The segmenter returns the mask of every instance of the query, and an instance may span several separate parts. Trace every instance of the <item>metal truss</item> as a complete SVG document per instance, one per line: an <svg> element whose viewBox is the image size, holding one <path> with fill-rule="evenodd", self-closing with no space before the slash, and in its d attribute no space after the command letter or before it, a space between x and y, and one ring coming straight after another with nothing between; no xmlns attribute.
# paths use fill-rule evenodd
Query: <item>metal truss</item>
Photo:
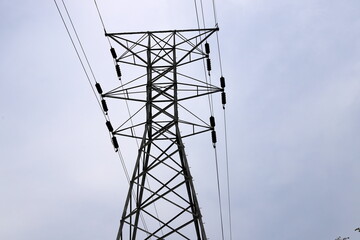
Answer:
<svg viewBox="0 0 360 240"><path fill-rule="evenodd" d="M117 240L130 239L207 239L197 198L182 139L186 137L213 130L212 126L199 118L181 103L187 100L222 91L222 89L208 83L182 73L181 69L186 65L194 62L209 58L208 53L201 48L205 42L218 28L204 29L119 33L110 33L106 34L117 48L121 48L123 53L117 57L115 49L111 49L116 64L116 68L119 78L121 78L120 64L141 67L147 71L142 75L128 81L122 80L120 86L102 95L103 98L115 98L140 103L141 107L132 116L113 131L114 135L141 139L137 157L120 223ZM146 117L145 121L133 121L140 112L145 112ZM185 117L192 117L192 121L179 118L179 110L187 113ZM143 135L139 137L135 134L139 129L143 131Z"/></svg>

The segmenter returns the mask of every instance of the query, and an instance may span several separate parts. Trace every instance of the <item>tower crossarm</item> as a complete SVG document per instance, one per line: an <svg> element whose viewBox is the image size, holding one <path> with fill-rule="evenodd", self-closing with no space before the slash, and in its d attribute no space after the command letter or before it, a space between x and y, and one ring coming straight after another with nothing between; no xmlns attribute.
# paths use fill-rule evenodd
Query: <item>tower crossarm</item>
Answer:
<svg viewBox="0 0 360 240"><path fill-rule="evenodd" d="M180 95L178 101L182 101L207 95L212 94L223 91L223 89L213 85L206 83L194 84L186 82L178 82L178 91ZM141 102L145 102L147 101L141 97L146 93L146 83L137 85L125 88L119 87L104 94L103 95L104 98L112 98L131 101ZM166 96L166 91L173 89L173 85L163 84L159 83L158 86L153 85L152 88L159 93L158 95ZM158 100L154 99L154 102L169 102L173 101L170 94L167 98Z"/></svg>

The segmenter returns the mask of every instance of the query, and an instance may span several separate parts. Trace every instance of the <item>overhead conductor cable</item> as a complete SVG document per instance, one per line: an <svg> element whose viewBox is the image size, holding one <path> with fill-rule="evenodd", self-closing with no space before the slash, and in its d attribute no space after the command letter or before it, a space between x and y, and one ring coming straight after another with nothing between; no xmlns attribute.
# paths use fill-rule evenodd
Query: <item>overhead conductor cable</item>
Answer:
<svg viewBox="0 0 360 240"><path fill-rule="evenodd" d="M110 47L110 50L114 63L117 76L120 81L122 85L123 90L124 89L123 84L121 78L122 74L120 68L120 67L117 62L117 57L118 57L115 49L113 48L110 40L106 33L107 33L104 21L97 3L96 0L93 1L95 5L101 22L107 39ZM128 100L125 100L130 122L132 127L131 129L132 134L135 136L135 140L138 148L139 148L138 138L137 140L136 135L135 129L133 132L134 126L134 125L128 102ZM123 169L127 178L128 183L130 183L130 180L127 168L123 157L119 148L118 155L123 167ZM142 213L140 213L140 217L146 231L148 230L147 225L145 221L145 219ZM155 203L153 203L155 211L156 216L159 218L157 208ZM146 179L148 186L149 189L151 189L148 179ZM135 201L135 195L133 191L132 195ZM163 233L163 231L161 228L161 232Z"/></svg>
<svg viewBox="0 0 360 240"><path fill-rule="evenodd" d="M221 88L223 89L222 95L222 99L224 118L225 143L226 170L227 186L228 210L229 222L230 240L232 240L232 230L231 203L230 184L229 163L228 147L227 130L227 123L225 106L226 102L226 96L224 91L225 85L225 79L223 75L223 71L221 53L220 45L219 36L218 32L216 32L216 38L217 42L218 54L220 69L221 74L220 81ZM217 15L215 0L212 0L213 6L213 11L215 23L216 26L218 26L218 22Z"/></svg>
<svg viewBox="0 0 360 240"><path fill-rule="evenodd" d="M221 195L220 178L219 173L218 158L217 154L216 145L217 139L215 130L212 130L211 133L212 141L214 149L215 158L217 183L218 193L219 208L220 220L221 230L222 240L224 240L224 230L223 217L222 206ZM210 75L211 67L211 61L209 57L210 49L209 45L206 41L205 45L206 61L204 59L203 61L205 76L206 83L208 83L208 76L209 78L209 82L211 85L211 73ZM214 117L213 102L211 94L208 95L211 117ZM203 5L203 1L201 0L200 1L201 11L203 24L205 29L205 18ZM196 13L197 18L198 28L200 28L200 24L197 7L196 0L194 0ZM209 74L206 74L206 70L207 72ZM211 128L214 129L214 127Z"/></svg>

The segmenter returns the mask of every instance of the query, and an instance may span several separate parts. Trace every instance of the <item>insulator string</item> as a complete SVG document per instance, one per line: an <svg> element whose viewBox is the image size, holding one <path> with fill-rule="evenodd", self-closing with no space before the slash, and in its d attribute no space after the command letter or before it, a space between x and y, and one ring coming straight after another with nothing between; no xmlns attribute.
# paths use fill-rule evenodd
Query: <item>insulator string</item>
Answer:
<svg viewBox="0 0 360 240"><path fill-rule="evenodd" d="M232 240L232 221L231 212L232 214L231 205L230 176L229 169L229 165L228 144L227 125L226 112L225 108L223 105L224 121L225 142L225 149L226 169L226 178L228 205L228 212L229 220L228 218L229 224L230 240ZM220 45L219 34L220 33L216 32L216 36L217 48L219 63L221 77L223 77L223 68ZM216 6L215 0L212 0L213 14L216 28L217 26L218 28L218 20Z"/></svg>
<svg viewBox="0 0 360 240"><path fill-rule="evenodd" d="M216 166L217 186L218 194L218 198L220 213L220 219L221 229L222 239L224 240L224 232L223 213L222 208L221 193L221 189L219 171L218 160L218 156L215 144L214 142L215 162ZM205 60L204 58L203 60L203 66L205 79L207 84L212 84L210 71L209 70L207 71ZM202 22L204 28L206 28L206 22L205 18L203 1L201 0L200 1L200 6ZM213 98L211 94L209 94L208 97L210 111L211 117L214 117L214 113ZM200 29L200 23L198 9L196 0L194 0L195 9L198 28ZM219 42L217 42L218 44L218 54L219 52ZM201 44L201 49L203 52L203 47ZM220 70L221 68L222 69L221 65L220 63ZM216 35L218 35L218 32L216 32ZM219 55L219 60L220 58L220 53ZM222 70L221 69L221 74L222 74ZM221 59L220 62L221 63Z"/></svg>
<svg viewBox="0 0 360 240"><path fill-rule="evenodd" d="M138 149L140 148L138 140L131 113L128 101L129 100L125 100L125 102L130 121L131 126L134 131L135 141ZM97 11L99 17L105 33L107 32L106 29L104 21L98 5L96 0L94 0L94 3L96 7ZM153 204L155 212L156 215L158 219L160 219L156 205L155 201ZM146 223L144 219L142 212L140 215L145 228L147 231ZM110 48L112 48L112 45L109 37L107 35L107 38ZM151 189L151 187L148 178L146 178L146 182L148 186L149 189ZM124 86L122 81L120 78L120 82L123 90L124 90ZM123 165L124 171L127 170L125 163L125 161ZM114 65L116 65L116 59L113 59ZM134 200L136 200L135 195L133 195ZM161 229L162 235L163 233L163 229Z"/></svg>
<svg viewBox="0 0 360 240"><path fill-rule="evenodd" d="M198 9L197 0L194 0L194 4L196 15L197 25L199 30L201 28L200 25L200 19ZM209 84L208 75L206 68L206 66L205 59L202 60L203 64L204 76L206 84ZM208 101L208 102L210 110L210 115L213 116L212 98L210 95L210 94L207 95ZM205 23L204 17L204 13L202 5L202 1L201 3L201 10L203 22L204 27L205 29L205 26L204 21ZM204 52L203 47L203 45L200 46L202 52ZM202 39L202 36L199 36L201 42ZM211 82L210 83L211 85Z"/></svg>

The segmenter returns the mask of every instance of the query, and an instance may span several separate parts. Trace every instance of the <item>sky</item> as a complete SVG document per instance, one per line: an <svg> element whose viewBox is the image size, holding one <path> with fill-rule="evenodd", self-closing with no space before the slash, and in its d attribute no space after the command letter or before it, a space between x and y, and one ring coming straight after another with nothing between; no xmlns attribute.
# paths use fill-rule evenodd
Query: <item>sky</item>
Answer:
<svg viewBox="0 0 360 240"><path fill-rule="evenodd" d="M230 174L232 229L233 239L278 240L326 239L333 240L339 236L360 239L360 233L353 230L360 226L360 125L360 2L356 0L307 0L299 1L277 0L215 0L219 27L220 47L227 94L226 117ZM0 217L0 239L20 240L25 239L115 239L127 189L127 183L120 162L113 150L103 118L53 1L43 0L0 0L0 75L0 188L1 192ZM103 0L98 2L107 30L113 32L197 28L194 1ZM194 182L209 239L221 239L216 182L215 162L209 135L204 134L185 141ZM93 0L65 1L98 81L106 87L117 81L108 45ZM217 122L221 191L224 211L225 239L229 239L226 186L223 112L219 98L215 97L214 103ZM203 0L206 26L213 27L212 0ZM127 164L131 169L136 148L125 149L123 153ZM214 53L213 67L219 64Z"/></svg>

